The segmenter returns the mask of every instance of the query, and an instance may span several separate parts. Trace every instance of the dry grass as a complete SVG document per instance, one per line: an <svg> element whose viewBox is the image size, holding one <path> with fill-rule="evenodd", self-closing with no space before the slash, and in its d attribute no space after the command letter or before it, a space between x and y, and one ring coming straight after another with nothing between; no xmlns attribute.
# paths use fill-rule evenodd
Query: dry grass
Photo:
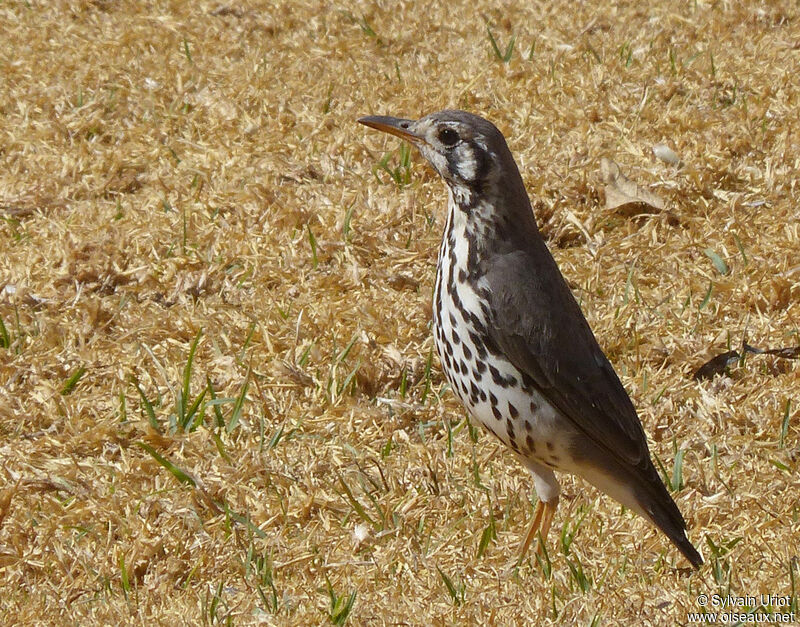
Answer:
<svg viewBox="0 0 800 627"><path fill-rule="evenodd" d="M323 624L334 614L355 624L557 624L683 624L699 593L797 595L799 369L795 362L753 357L728 376L697 384L689 378L694 367L743 338L765 348L800 344L800 191L796 183L800 159L800 17L795 3L610 3L474 3L421 10L410 4L360 2L347 8L311 2L2 2L0 129L0 342L0 623L194 623L230 619L237 623ZM402 170L399 142L356 125L362 114L418 116L445 107L466 108L492 118L510 139L551 248L639 409L654 452L670 471L683 450L683 487L675 494L708 565L693 575L664 537L584 483L568 477L544 569L531 557L513 573L506 570L535 503L530 478L491 438L470 430L431 357L430 296L446 197L441 183L414 155L408 185L398 186L376 166L389 151L388 168ZM604 156L666 200L670 214L628 215L604 209L599 163ZM687 164L681 171L652 158L651 147L668 143ZM493 55L486 29L487 19L501 51L516 37L508 64ZM731 271L721 275L704 250L715 250ZM210 380L217 400L208 391L193 416L188 409ZM566 555L558 530L576 533ZM141 443L184 472L166 468ZM191 341L203 330L189 369ZM188 369L189 401L181 404Z"/></svg>

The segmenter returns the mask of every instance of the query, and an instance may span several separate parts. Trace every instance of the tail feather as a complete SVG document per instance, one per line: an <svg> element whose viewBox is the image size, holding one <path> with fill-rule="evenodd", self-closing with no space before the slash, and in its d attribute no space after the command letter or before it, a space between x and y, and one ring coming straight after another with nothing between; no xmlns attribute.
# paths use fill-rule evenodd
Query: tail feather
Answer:
<svg viewBox="0 0 800 627"><path fill-rule="evenodd" d="M661 529L693 566L697 570L703 563L703 558L686 536L686 523L680 511L658 475L656 469L651 466L651 471L646 479L640 483L640 488L636 494L637 501L647 516L657 527Z"/></svg>

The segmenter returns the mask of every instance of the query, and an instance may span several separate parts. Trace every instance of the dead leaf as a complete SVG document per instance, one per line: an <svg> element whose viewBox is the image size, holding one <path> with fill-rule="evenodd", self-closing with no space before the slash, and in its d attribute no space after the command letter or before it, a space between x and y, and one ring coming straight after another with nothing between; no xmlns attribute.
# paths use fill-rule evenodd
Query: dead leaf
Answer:
<svg viewBox="0 0 800 627"><path fill-rule="evenodd" d="M631 214L641 210L643 205L663 211L666 205L663 200L645 188L635 183L622 174L618 165L609 159L601 158L601 174L605 184L606 204L606 209L615 209L626 214Z"/></svg>

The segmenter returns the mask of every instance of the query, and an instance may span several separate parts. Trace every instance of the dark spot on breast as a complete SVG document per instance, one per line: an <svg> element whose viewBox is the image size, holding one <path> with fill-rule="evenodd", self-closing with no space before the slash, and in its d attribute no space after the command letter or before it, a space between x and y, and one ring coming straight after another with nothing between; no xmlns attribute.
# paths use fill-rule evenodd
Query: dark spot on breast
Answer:
<svg viewBox="0 0 800 627"><path fill-rule="evenodd" d="M482 379L482 375L475 369L472 370L472 375L475 381L480 383Z"/></svg>
<svg viewBox="0 0 800 627"><path fill-rule="evenodd" d="M515 406L510 402L508 402L508 408L512 418L517 418L519 415L519 413Z"/></svg>
<svg viewBox="0 0 800 627"><path fill-rule="evenodd" d="M526 373L522 373L522 383L523 391L529 394L532 393L535 388L535 383L533 379Z"/></svg>
<svg viewBox="0 0 800 627"><path fill-rule="evenodd" d="M496 406L497 405L492 405L492 411L494 416L498 421L502 419L502 416L499 410Z"/></svg>
<svg viewBox="0 0 800 627"><path fill-rule="evenodd" d="M457 326L457 321L453 313L451 311L449 314L449 318L451 326L454 328Z"/></svg>
<svg viewBox="0 0 800 627"><path fill-rule="evenodd" d="M481 360L485 359L487 352L482 340L480 336L474 332L470 331L469 336L475 348L476 352L478 356Z"/></svg>
<svg viewBox="0 0 800 627"><path fill-rule="evenodd" d="M535 451L535 443L533 439L529 433L527 436L526 434L526 442L527 450L532 453Z"/></svg>
<svg viewBox="0 0 800 627"><path fill-rule="evenodd" d="M533 426L531 421L529 420L525 420L525 427L526 431L530 432L531 431Z"/></svg>
<svg viewBox="0 0 800 627"><path fill-rule="evenodd" d="M468 346L464 343L463 350L463 354L466 359L469 360L472 358L472 353Z"/></svg>
<svg viewBox="0 0 800 627"><path fill-rule="evenodd" d="M465 316L465 321L471 322L476 333L480 335L485 335L485 328L483 324L478 317L474 312L469 312L466 318Z"/></svg>
<svg viewBox="0 0 800 627"><path fill-rule="evenodd" d="M446 353L451 357L453 356L453 348L450 342L444 341Z"/></svg>
<svg viewBox="0 0 800 627"><path fill-rule="evenodd" d="M446 352L443 356L443 360L445 365L446 372L447 370L448 372L451 367L451 361L450 357Z"/></svg>
<svg viewBox="0 0 800 627"><path fill-rule="evenodd" d="M515 386L517 382L515 377L511 375L505 377L501 375L498 369L491 365L490 364L489 368L492 378L495 384L503 388L507 388L510 386Z"/></svg>
<svg viewBox="0 0 800 627"><path fill-rule="evenodd" d="M459 271L458 280L461 283L465 283L467 279L467 274L466 272L463 268Z"/></svg>
<svg viewBox="0 0 800 627"><path fill-rule="evenodd" d="M464 309L461 303L461 301L457 291L453 288L450 293L452 300L454 305L458 310L463 311Z"/></svg>
<svg viewBox="0 0 800 627"><path fill-rule="evenodd" d="M482 361L478 361L476 364L477 369L479 373L484 373L487 369L486 363Z"/></svg>
<svg viewBox="0 0 800 627"><path fill-rule="evenodd" d="M486 349L490 354L497 356L502 356L496 344L488 337L484 336L484 341Z"/></svg>
<svg viewBox="0 0 800 627"><path fill-rule="evenodd" d="M489 395L490 402L493 407L496 407L498 403L498 400L494 393L490 392Z"/></svg>
<svg viewBox="0 0 800 627"><path fill-rule="evenodd" d="M532 414L536 414L538 412L539 408L538 404L534 401L530 401L530 410Z"/></svg>
<svg viewBox="0 0 800 627"><path fill-rule="evenodd" d="M457 346L461 343L461 340L458 334L453 329L452 333L452 337L451 337L453 344Z"/></svg>
<svg viewBox="0 0 800 627"><path fill-rule="evenodd" d="M511 419L507 417L506 422L506 426L508 432L513 434L514 430L514 425Z"/></svg>
<svg viewBox="0 0 800 627"><path fill-rule="evenodd" d="M480 391L475 382L470 382L470 388L471 394L477 398L480 393Z"/></svg>
<svg viewBox="0 0 800 627"><path fill-rule="evenodd" d="M509 445L516 451L514 452L519 452L519 450L514 436L513 431L507 429L507 435L509 439Z"/></svg>
<svg viewBox="0 0 800 627"><path fill-rule="evenodd" d="M482 402L485 402L487 398L486 392L483 390L481 390L480 393L480 397Z"/></svg>

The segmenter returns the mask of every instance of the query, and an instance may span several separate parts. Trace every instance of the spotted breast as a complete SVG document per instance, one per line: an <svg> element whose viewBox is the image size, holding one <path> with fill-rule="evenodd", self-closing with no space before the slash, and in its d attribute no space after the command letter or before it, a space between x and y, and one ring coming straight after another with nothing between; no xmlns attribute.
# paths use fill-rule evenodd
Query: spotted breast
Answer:
<svg viewBox="0 0 800 627"><path fill-rule="evenodd" d="M450 194L447 222L439 253L433 312L435 344L445 375L454 393L468 410L474 420L512 449L524 464L538 477L548 478L552 473L552 469L572 471L570 450L571 430L564 428L564 421L535 388L527 375L521 372L502 355L487 333L487 324L491 323L487 286L478 268L470 268L471 247L477 246L477 231L492 228L490 210L479 204L471 209L469 218ZM546 481L537 481L537 491L546 501L558 495L558 485Z"/></svg>

